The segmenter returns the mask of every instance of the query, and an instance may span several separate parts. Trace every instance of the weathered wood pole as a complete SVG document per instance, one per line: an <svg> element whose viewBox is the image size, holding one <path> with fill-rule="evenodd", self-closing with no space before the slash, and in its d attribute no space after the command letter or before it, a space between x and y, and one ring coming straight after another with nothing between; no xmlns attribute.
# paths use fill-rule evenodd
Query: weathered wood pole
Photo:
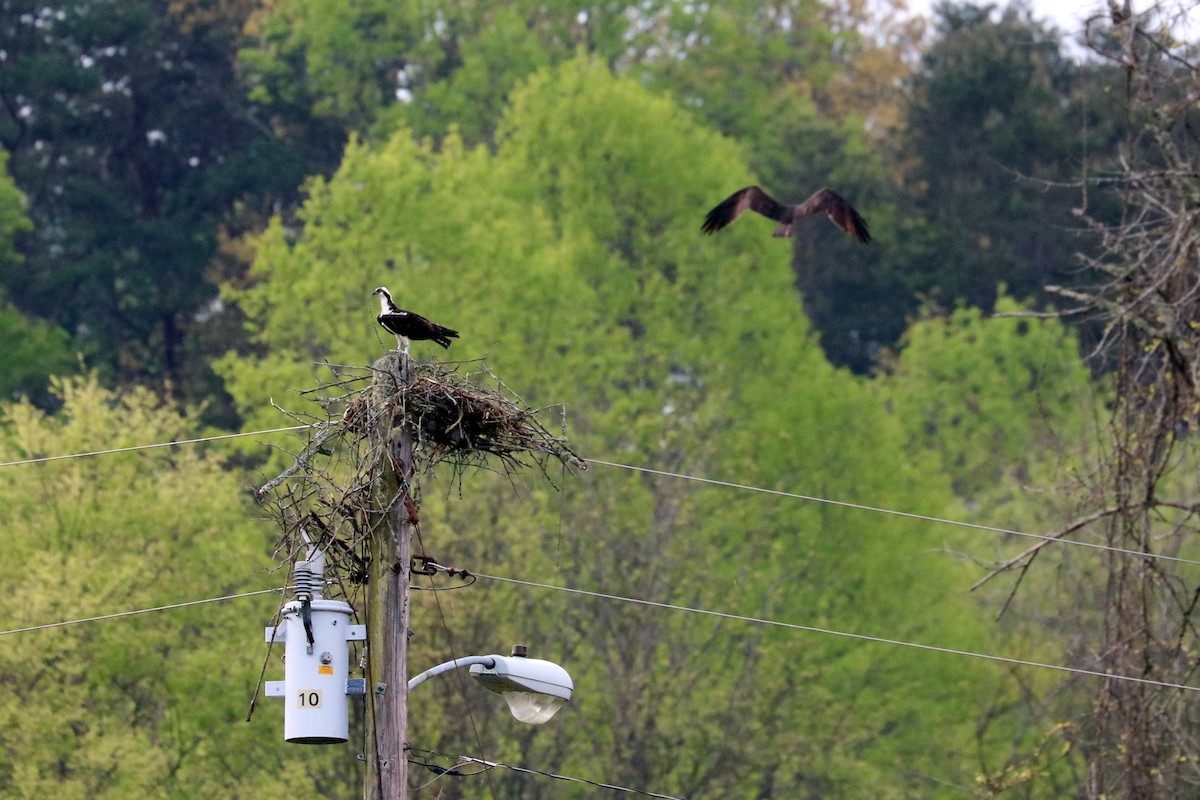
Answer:
<svg viewBox="0 0 1200 800"><path fill-rule="evenodd" d="M407 707L409 607L412 521L409 509L414 467L412 459L413 433L403 402L404 389L411 380L411 362L407 353L393 352L375 362L374 408L377 418L371 434L375 445L386 449L373 494L373 507L376 518L372 520L369 547L370 560L366 590L367 660L367 687L364 755L367 768L364 780L364 800L405 800L407 796Z"/></svg>

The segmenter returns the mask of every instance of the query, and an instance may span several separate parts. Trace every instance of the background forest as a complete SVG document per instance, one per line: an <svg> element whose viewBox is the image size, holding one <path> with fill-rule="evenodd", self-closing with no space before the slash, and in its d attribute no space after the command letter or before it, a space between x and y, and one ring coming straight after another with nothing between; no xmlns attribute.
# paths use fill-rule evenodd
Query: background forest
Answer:
<svg viewBox="0 0 1200 800"><path fill-rule="evenodd" d="M360 797L362 744L320 748L284 744L280 708L263 701L246 724L285 570L276 527L251 492L303 445L305 433L261 433L327 414L305 391L369 364L393 344L376 323L375 285L389 285L399 304L463 332L449 354L417 342L413 354L486 366L592 463L587 472L523 476L442 470L421 476L424 544L443 561L489 576L460 591L415 593L412 667L522 643L572 672L577 696L548 726L524 728L478 687L434 680L412 698L410 742L443 768L461 754L684 798L1183 797L1200 787L1194 610L1200 591L1194 431L1200 381L1200 166L1197 52L1178 32L1195 4L1100 8L1083 31L1056 31L1024 5L939 4L930 20L911 16L902 2L458 2L299 0L0 0L0 328L9 355L0 361L0 494L6 567L0 575L0 798ZM874 242L864 248L821 219L773 240L771 223L751 216L710 238L698 231L706 210L751 182L790 202L832 185L868 218ZM412 767L413 797L607 798L613 791L500 769L468 779ZM758 622L639 605L514 582L525 581L738 615ZM231 595L234 599L37 631L30 626ZM208 443L30 463L32 459L239 433Z"/></svg>

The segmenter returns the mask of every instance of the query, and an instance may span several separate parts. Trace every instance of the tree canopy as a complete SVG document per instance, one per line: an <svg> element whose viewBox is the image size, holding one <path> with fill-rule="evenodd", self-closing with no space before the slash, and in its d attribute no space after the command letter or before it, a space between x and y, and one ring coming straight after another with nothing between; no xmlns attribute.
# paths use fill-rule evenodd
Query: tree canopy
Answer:
<svg viewBox="0 0 1200 800"><path fill-rule="evenodd" d="M318 756L308 766L243 720L262 658L248 646L279 602L274 591L268 595L8 636L0 653L4 690L0 794L12 797L110 798L283 797L297 791L311 791L329 762ZM0 496L6 511L8 564L0 583L10 601L0 612L0 628L7 630L270 588L282 582L282 576L269 574L268 531L253 517L237 477L216 458L192 448L181 448L27 465L0 471ZM0 457L5 461L171 440L190 430L190 423L144 390L120 394L101 388L93 375L56 383L61 410L50 416L27 403L5 403L0 428ZM279 710L263 709L280 724Z"/></svg>
<svg viewBox="0 0 1200 800"><path fill-rule="evenodd" d="M0 478L11 535L4 630L275 587L286 559L245 490L296 450L296 440L263 436L32 464L27 458L286 426L286 413L340 423L342 406L309 389L354 381L393 340L376 323L375 285L388 285L399 305L462 332L448 352L417 341L413 353L518 394L591 465L579 475L440 468L420 476L422 548L479 576L470 589L414 593L412 667L521 642L572 671L578 694L551 727L520 730L483 694L433 681L413 704L411 743L445 769L458 752L685 797L1057 797L1188 784L1189 701L1128 688L1116 672L1188 680L1194 490L1191 465L1195 170L1194 50L1132 7L1093 18L1087 33L1103 61L1073 59L1028 5L940 4L927 28L890 2L495 4L331 3L326 0L88 0L70 5L0 2L0 331L8 347L0 379ZM361 766L354 748L293 748L278 741L279 707L264 706L242 723L262 662L258 642L278 600L271 594L11 634L0 640L8 691L0 795L356 797ZM750 183L792 202L827 184L849 199L872 225L867 248L818 219L783 241L755 218L708 238L699 229L707 208ZM542 777L492 771L495 797L544 796ZM434 772L422 796L475 797L481 780ZM972 652L1114 673L1110 680L970 657ZM1054 317L1054 302L1094 311L1083 327ZM1104 357L1080 358L1079 331Z"/></svg>
<svg viewBox="0 0 1200 800"><path fill-rule="evenodd" d="M23 265L1 261L0 284L16 307L63 326L92 363L120 379L169 386L178 396L198 397L206 388L207 363L194 356L202 321L217 316L215 282L206 279L216 250L219 226L239 218L239 203L257 212L272 200L289 197L312 164L303 162L257 118L238 89L231 43L246 9L231 5L213 19L182 4L93 0L61 7L21 1L4 5L5 69L0 81L0 140L11 155L8 169L28 197L33 232L22 239Z"/></svg>
<svg viewBox="0 0 1200 800"><path fill-rule="evenodd" d="M297 230L275 222L259 243L250 289L227 291L253 321L261 358L228 357L220 368L254 424L270 424L264 400L318 379L324 363L360 363L381 344L366 286L388 283L399 301L463 332L453 346L461 359L486 357L488 366L531 403L564 403L573 441L582 455L838 497L945 507L949 487L920 477L934 462L905 448L905 432L862 379L829 364L812 336L794 295L787 254L746 228L717 240L698 237L696 208L743 167L737 147L701 126L671 102L581 56L536 74L516 91L498 129L496 153L446 138L437 150L402 129L376 148L354 143L336 175L313 183ZM939 790L921 777L896 787L893 766L918 762L947 781L970 779L931 758L927 743L879 734L897 724L914 725L967 760L964 708L1005 691L1003 679L956 660L932 666L921 658L740 626L709 624L486 586L487 602L457 599L448 632L456 645L513 631L577 665L581 702L572 709L580 735L515 739L485 732L486 747L540 761L599 767L616 779L696 796L723 796L749 781L766 779L781 797L807 789L902 796ZM483 564L503 574L558 576L564 584L741 613L920 638L928 626L904 627L920 608L939 607L938 631L961 646L980 646L973 609L955 589L959 568L928 551L929 531L894 520L856 521L852 512L739 498L661 477L651 479L594 468L576 481L565 477L564 498L514 495L509 486L467 476L459 499L426 487L423 537L460 564ZM424 710L413 735L437 751L470 738L461 718ZM760 753L756 742L784 735L783 720L805 719L790 755ZM437 627L414 640L414 657L447 658ZM868 680L891 699L885 711L862 686ZM509 624L492 613L500 605L523 609ZM950 699L942 693L947 681L961 689ZM483 533L479 519L498 521ZM909 701L895 704L900 685Z"/></svg>

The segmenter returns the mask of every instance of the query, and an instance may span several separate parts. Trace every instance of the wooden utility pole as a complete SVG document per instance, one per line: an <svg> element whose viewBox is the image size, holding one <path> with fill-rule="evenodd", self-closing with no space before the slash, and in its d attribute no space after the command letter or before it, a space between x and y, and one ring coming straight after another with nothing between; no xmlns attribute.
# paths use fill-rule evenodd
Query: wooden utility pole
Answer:
<svg viewBox="0 0 1200 800"><path fill-rule="evenodd" d="M364 800L404 800L407 796L407 659L411 550L415 503L411 493L414 470L412 454L413 434L405 407L393 408L394 400L405 396L404 389L411 380L411 360L405 352L394 352L375 362L375 408L380 409L372 435L373 444L386 450L373 493L373 508L378 516L372 521L368 552L370 559L366 589L367 661L367 705L365 717L365 759Z"/></svg>
<svg viewBox="0 0 1200 800"><path fill-rule="evenodd" d="M570 468L586 469L586 464L571 451L563 437L556 437L537 421L535 413L501 390L487 388L436 362L414 366L407 354L394 350L372 364L369 388L339 377L336 383L315 390L327 416L332 408L342 408L342 415L319 426L290 466L256 491L261 502L269 503L284 531L278 547L290 555L304 552L313 543L303 532L305 526L319 532L319 543L348 584L365 585L360 597L367 630L365 653L366 694L362 756L365 763L364 800L405 800L407 793L407 720L408 648L412 538L419 529L416 491L417 457L425 464L448 463L453 470L478 467L490 458L506 473L535 461L544 469L551 458ZM353 455L353 468L347 469L346 454Z"/></svg>

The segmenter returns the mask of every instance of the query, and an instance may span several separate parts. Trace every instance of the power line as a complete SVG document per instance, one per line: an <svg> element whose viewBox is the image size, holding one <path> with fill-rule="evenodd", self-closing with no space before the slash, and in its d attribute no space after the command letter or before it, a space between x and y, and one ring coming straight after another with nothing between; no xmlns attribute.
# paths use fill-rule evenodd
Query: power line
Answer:
<svg viewBox="0 0 1200 800"><path fill-rule="evenodd" d="M739 615L599 592L471 572L477 577L504 582L665 609L694 613L726 619L808 632L825 634L858 640L980 659L1023 666L1033 667L1174 689L1200 692L1200 687L1116 674L957 649L804 625L763 618Z"/></svg>
<svg viewBox="0 0 1200 800"><path fill-rule="evenodd" d="M1171 555L1150 553L1108 545L1027 532L1013 529L934 516L750 485L597 459L585 459L588 463L724 487L911 519L1021 537L1122 554L1128 556L1200 566L1200 561ZM308 429L317 425L297 425L272 429L235 433L86 452L36 458L0 463L0 468L182 445Z"/></svg>
<svg viewBox="0 0 1200 800"><path fill-rule="evenodd" d="M278 593L284 591L283 587L268 589L185 602L83 618L1 631L0 636L68 626L137 615L192 606L226 601L270 593Z"/></svg>
<svg viewBox="0 0 1200 800"><path fill-rule="evenodd" d="M35 458L5 462L0 462L0 467L7 467L105 455L166 447L201 443L227 439L277 433L311 428L314 425L297 425L288 427L246 432L234 433L132 446L85 452Z"/></svg>
<svg viewBox="0 0 1200 800"><path fill-rule="evenodd" d="M587 463L697 482L706 484L755 492L846 508L890 515L910 519L957 526L978 530L1024 537L1111 552L1142 558L1196 565L1200 565L1200 560L1196 560L1162 554L1158 554L1071 539L1061 538L983 524L950 519L791 492L655 469L595 459L585 459Z"/></svg>
<svg viewBox="0 0 1200 800"><path fill-rule="evenodd" d="M409 759L411 763L433 769L441 775L449 774L456 777L467 777L498 768L570 782L585 784L619 792L667 800L685 800L676 796L630 788L593 780L495 762L469 756L448 754L416 748L409 746L409 751L413 753L422 753L437 757L457 759L458 764L445 770L430 764L423 760ZM477 764L486 768L474 773L457 773L452 771L460 765Z"/></svg>

